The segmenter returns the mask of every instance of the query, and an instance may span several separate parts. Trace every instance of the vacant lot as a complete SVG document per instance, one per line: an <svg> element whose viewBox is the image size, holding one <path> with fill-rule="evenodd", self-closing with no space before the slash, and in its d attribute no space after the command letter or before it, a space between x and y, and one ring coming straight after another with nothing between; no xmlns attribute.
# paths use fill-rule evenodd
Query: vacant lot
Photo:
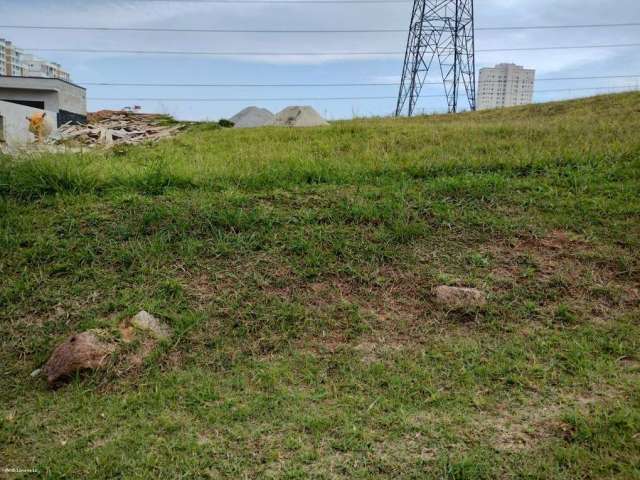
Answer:
<svg viewBox="0 0 640 480"><path fill-rule="evenodd" d="M0 161L0 468L36 469L47 478L280 478L549 479L640 478L640 94L627 94L502 111L399 120L379 119L340 122L323 129L221 130L212 125L196 125L179 138L151 147L138 146L109 152ZM118 322L144 308L167 322L177 334L139 364L83 375L56 392L30 375L68 335L94 327L115 330ZM474 286L488 293L488 305L477 309L448 309L435 303L432 290L439 285Z"/></svg>

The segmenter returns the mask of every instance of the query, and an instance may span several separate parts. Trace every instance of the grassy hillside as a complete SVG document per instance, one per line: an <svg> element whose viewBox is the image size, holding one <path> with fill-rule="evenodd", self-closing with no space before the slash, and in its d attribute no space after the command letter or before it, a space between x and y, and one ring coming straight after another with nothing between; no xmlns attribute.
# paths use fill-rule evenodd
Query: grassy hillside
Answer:
<svg viewBox="0 0 640 480"><path fill-rule="evenodd" d="M125 148L106 153L0 160L0 468L36 468L44 478L70 478L495 479L640 478L640 94L623 94L570 102L452 116L338 122L322 129L223 130L200 124L176 139L153 146ZM95 327L115 330L118 322L144 308L169 323L178 334L140 365L83 375L56 392L29 376L68 335ZM490 298L485 308L450 310L435 303L432 291L438 285L480 287Z"/></svg>

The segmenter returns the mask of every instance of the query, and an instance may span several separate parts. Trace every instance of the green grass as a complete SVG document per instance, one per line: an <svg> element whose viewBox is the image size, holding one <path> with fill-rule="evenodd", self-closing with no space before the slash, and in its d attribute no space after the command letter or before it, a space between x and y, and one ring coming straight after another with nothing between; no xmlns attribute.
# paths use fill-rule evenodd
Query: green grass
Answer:
<svg viewBox="0 0 640 480"><path fill-rule="evenodd" d="M157 145L122 148L109 152L0 160L0 468L37 469L42 478L70 478L495 479L640 479L640 94L622 94L569 102L451 116L335 122L328 128L235 130L204 124L190 126L185 134ZM138 367L84 374L56 392L29 376L67 335L91 328L110 328L143 308L168 322L177 334ZM449 311L434 302L432 288L444 284L476 287L488 292L489 304L483 309ZM5 473L31 479L34 473Z"/></svg>

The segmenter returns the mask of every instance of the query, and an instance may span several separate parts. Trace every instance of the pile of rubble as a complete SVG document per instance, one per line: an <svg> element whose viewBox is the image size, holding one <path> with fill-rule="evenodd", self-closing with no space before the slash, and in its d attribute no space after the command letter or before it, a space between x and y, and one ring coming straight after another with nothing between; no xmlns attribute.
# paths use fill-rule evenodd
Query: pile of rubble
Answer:
<svg viewBox="0 0 640 480"><path fill-rule="evenodd" d="M72 143L87 146L102 146L109 147L124 144L135 144L147 142L152 142L176 135L185 126L181 125L169 126L161 124L163 117L159 115L141 114L124 111L116 111L105 110L88 115L89 123L85 125L68 123L61 126L48 137L47 144L65 144Z"/></svg>

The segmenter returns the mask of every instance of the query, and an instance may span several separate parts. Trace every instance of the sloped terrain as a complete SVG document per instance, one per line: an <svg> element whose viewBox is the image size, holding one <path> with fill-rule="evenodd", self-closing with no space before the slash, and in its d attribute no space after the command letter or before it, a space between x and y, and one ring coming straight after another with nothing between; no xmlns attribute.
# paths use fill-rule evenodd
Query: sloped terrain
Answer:
<svg viewBox="0 0 640 480"><path fill-rule="evenodd" d="M640 94L623 94L569 102L451 116L335 122L325 128L249 130L195 125L178 137L150 146L129 146L88 154L0 160L0 468L34 468L47 478L363 478L530 479L638 478L640 459ZM134 366L114 357L110 368L79 376L55 392L29 373L43 365L55 347L72 334L98 328L118 337L118 324L143 309L169 324L175 335ZM438 303L434 290L441 285L479 289L487 301L469 308Z"/></svg>

